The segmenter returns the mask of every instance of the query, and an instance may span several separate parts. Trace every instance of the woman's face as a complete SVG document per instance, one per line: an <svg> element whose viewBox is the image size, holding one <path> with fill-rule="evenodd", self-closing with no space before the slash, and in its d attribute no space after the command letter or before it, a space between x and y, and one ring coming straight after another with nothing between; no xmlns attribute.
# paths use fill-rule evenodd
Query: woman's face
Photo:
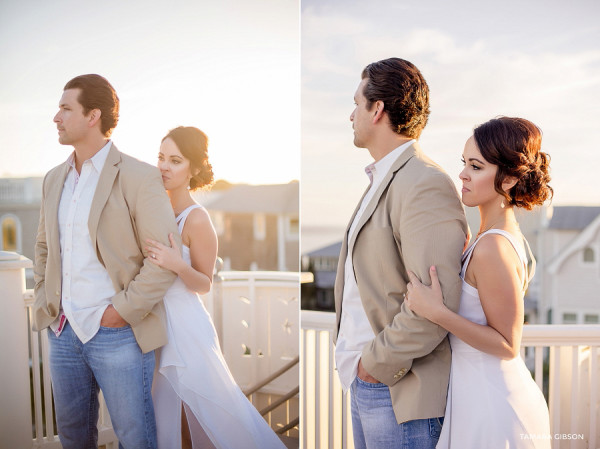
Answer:
<svg viewBox="0 0 600 449"><path fill-rule="evenodd" d="M503 198L495 189L494 182L498 168L499 167L486 161L481 154L472 135L467 141L464 148L463 157L464 168L459 176L462 182L462 201L466 206L473 207L488 203Z"/></svg>
<svg viewBox="0 0 600 449"><path fill-rule="evenodd" d="M183 156L174 141L167 137L161 144L159 153L157 166L160 169L164 185L166 190L173 190L183 186L187 188L191 178L191 172L190 161Z"/></svg>

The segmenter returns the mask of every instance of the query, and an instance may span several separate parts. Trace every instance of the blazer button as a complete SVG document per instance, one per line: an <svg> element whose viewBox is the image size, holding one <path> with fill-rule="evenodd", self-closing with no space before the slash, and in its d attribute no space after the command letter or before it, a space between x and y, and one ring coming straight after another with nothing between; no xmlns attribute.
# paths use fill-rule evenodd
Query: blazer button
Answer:
<svg viewBox="0 0 600 449"><path fill-rule="evenodd" d="M57 291L55 292L56 296L59 296L60 292L59 294L59 291Z"/></svg>

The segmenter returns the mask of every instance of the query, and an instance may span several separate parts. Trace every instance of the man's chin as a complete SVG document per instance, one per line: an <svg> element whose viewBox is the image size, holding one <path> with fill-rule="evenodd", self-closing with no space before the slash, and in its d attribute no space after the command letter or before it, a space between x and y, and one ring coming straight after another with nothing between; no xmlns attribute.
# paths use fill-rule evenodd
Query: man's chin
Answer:
<svg viewBox="0 0 600 449"><path fill-rule="evenodd" d="M354 146L358 148L366 148L366 147L362 142L355 138L354 141Z"/></svg>

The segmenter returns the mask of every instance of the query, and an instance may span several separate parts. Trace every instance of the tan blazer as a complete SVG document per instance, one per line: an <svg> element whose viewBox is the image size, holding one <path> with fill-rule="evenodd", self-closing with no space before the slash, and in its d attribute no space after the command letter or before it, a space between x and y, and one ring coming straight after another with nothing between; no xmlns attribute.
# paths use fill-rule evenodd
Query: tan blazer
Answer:
<svg viewBox="0 0 600 449"><path fill-rule="evenodd" d="M425 284L430 284L429 269L432 264L436 266L447 306L454 311L458 310L461 291L461 256L467 233L467 226L463 208L454 185L446 173L423 154L416 142L404 151L395 162L361 216L352 240L347 242L348 230L360 205L356 209L346 231L339 260L335 288L336 318L338 333L342 308L345 261L348 251L351 251L355 275L362 302L375 336L362 352L362 363L369 374L389 386L394 410L398 423L411 420L444 416L446 402L451 356L447 333L444 329L415 314L402 303L408 281L407 270L412 270Z"/></svg>
<svg viewBox="0 0 600 449"><path fill-rule="evenodd" d="M157 168L119 152L113 143L110 149L95 192L88 221L89 232L99 260L106 268L117 293L112 299L113 306L130 325L143 352L148 352L167 343L164 307L162 301L165 293L177 276L173 272L159 267L146 260L146 239L150 238L168 244L168 234L172 232L176 239L180 239L173 212ZM33 309L33 328L38 331L47 327L56 319L60 311L61 291L61 262L58 217L59 203L69 166L66 162L49 171L43 182L43 194L38 231L35 248L34 276L35 280L35 301Z"/></svg>

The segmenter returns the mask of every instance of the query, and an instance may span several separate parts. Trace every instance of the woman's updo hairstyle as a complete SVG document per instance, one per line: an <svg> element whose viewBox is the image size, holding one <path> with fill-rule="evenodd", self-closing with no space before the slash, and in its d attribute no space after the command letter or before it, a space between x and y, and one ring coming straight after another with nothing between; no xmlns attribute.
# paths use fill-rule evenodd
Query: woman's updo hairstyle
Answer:
<svg viewBox="0 0 600 449"><path fill-rule="evenodd" d="M524 208L530 210L537 205L542 205L546 199L553 197L553 189L548 185L550 181L549 168L550 156L546 153L541 151L542 134L540 129L530 121L521 118L501 117L493 119L476 127L474 131L474 138L479 150L486 161L499 167L494 182L496 191L505 197L510 205ZM517 179L517 183L506 193L501 187L507 177L513 177Z"/></svg>
<svg viewBox="0 0 600 449"><path fill-rule="evenodd" d="M205 133L197 128L180 126L171 130L162 140L163 141L168 138L174 142L184 157L190 161L190 167L192 175L189 186L191 191L201 188L209 187L214 182L212 167L208 160L208 156L207 152L208 146L208 138Z"/></svg>

